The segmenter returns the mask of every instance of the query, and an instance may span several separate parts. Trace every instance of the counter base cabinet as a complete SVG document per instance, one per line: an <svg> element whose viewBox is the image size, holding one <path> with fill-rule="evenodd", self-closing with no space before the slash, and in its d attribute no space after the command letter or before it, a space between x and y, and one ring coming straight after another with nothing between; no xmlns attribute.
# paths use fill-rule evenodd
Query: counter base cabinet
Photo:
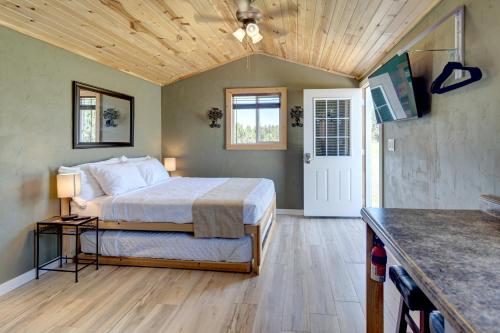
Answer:
<svg viewBox="0 0 500 333"><path fill-rule="evenodd" d="M383 283L372 280L370 276L371 270L371 252L373 245L373 241L375 234L369 225L366 223L366 298L366 333L384 333L384 326L383 315L384 311L383 307L384 301L384 287Z"/></svg>
<svg viewBox="0 0 500 333"><path fill-rule="evenodd" d="M384 332L384 284L370 280L371 251L375 236L383 242L386 248L445 319L446 333L453 332L475 333L484 332L498 332L500 325L500 300L498 287L500 282L500 219L495 216L479 210L417 209L379 208L362 208L361 214L366 226L366 332L380 333Z"/></svg>

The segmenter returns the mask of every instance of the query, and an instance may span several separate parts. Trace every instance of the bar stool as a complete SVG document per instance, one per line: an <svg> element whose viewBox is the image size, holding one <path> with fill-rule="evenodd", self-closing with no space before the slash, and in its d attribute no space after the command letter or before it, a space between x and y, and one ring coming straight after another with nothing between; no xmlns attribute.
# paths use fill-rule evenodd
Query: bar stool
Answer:
<svg viewBox="0 0 500 333"><path fill-rule="evenodd" d="M429 322L430 330L431 333L443 333L445 332L444 325L444 318L440 312L436 310L437 311L432 311L430 314Z"/></svg>
<svg viewBox="0 0 500 333"><path fill-rule="evenodd" d="M435 308L429 300L404 269L400 266L391 266L389 269L389 276L401 295L401 299L397 325L396 327L398 333L406 333L408 325L414 333L430 333L429 320L429 315ZM420 316L419 325L417 325L410 315L408 311L420 311Z"/></svg>

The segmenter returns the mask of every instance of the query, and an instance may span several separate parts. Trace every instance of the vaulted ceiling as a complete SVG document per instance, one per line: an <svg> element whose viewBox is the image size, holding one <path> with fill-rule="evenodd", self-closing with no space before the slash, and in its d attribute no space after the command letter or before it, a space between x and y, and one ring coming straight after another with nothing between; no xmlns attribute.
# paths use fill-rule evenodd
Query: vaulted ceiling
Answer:
<svg viewBox="0 0 500 333"><path fill-rule="evenodd" d="M359 78L366 74L425 14L441 0L257 0L252 4L264 13L262 28L263 41L255 45L247 41L240 43L231 35L239 26L235 14L237 8L233 0L0 0L0 24L25 34L134 75L159 84L167 84L252 54L261 53L331 72Z"/></svg>

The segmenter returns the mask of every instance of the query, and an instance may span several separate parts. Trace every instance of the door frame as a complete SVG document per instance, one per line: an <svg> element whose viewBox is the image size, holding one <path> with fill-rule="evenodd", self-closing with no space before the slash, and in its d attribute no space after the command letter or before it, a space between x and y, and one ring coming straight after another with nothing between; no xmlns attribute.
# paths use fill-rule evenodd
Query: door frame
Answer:
<svg viewBox="0 0 500 333"><path fill-rule="evenodd" d="M366 118L367 110L366 99L367 97L366 90L369 89L369 83L367 78L360 83L360 87L362 90L362 125L363 129L362 140L362 186L363 206L366 207L367 199L366 201L367 186L367 172L366 168L367 164L366 143L367 123ZM380 135L379 150L380 154L379 169L379 188L380 208L384 207L384 139L384 124L381 124L379 128L380 128Z"/></svg>

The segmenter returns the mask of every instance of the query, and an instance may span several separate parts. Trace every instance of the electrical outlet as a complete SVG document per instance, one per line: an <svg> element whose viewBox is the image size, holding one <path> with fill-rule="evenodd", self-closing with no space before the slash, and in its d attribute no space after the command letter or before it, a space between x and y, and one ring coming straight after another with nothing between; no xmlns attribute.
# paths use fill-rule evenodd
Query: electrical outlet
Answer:
<svg viewBox="0 0 500 333"><path fill-rule="evenodd" d="M388 139L388 151L394 152L395 150L395 139Z"/></svg>

